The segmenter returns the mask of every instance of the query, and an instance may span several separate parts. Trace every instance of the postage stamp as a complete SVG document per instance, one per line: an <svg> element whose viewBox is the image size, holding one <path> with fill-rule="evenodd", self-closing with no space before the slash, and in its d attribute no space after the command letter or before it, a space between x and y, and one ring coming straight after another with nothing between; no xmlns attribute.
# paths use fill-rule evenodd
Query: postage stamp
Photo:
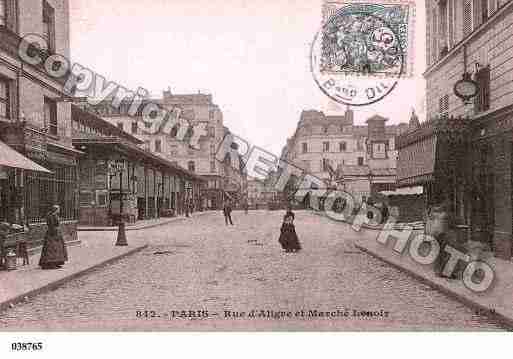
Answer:
<svg viewBox="0 0 513 359"><path fill-rule="evenodd" d="M323 9L323 22L321 30L317 34L311 48L311 69L315 80L322 91L335 101L350 105L361 106L371 104L383 99L396 87L398 79L413 76L414 49L413 44L414 33L415 3L400 1L379 2L371 1L325 2Z"/></svg>

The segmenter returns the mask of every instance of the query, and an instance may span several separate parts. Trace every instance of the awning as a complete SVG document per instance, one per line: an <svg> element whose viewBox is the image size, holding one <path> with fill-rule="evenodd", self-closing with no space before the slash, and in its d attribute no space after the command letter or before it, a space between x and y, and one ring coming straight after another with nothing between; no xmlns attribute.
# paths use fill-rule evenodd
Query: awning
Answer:
<svg viewBox="0 0 513 359"><path fill-rule="evenodd" d="M41 172L52 173L52 172L32 161L10 147L6 144L0 141L0 166L3 166L28 170Z"/></svg>

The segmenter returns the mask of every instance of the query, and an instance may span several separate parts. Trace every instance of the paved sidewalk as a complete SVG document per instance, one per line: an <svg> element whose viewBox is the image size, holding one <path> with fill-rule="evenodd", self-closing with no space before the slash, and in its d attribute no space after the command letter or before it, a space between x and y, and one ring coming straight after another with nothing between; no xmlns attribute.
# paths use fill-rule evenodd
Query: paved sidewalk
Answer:
<svg viewBox="0 0 513 359"><path fill-rule="evenodd" d="M41 270L38 265L40 253L30 256L30 266L20 266L14 271L0 271L0 311L16 303L45 291L54 289L65 282L111 262L146 248L146 239L133 236L128 237L129 247L118 247L114 246L116 239L116 233L91 233L79 233L81 245L68 247L69 260L62 269L52 270Z"/></svg>
<svg viewBox="0 0 513 359"><path fill-rule="evenodd" d="M464 285L462 280L454 280L437 277L434 273L432 265L420 265L409 256L409 246L405 247L403 254L394 251L395 239L390 237L386 245L381 244L377 240L379 232L372 230L362 230L355 238L354 243L357 248L385 262L402 270L442 292L477 310L480 314L487 315L491 318L513 329L513 262L491 257L484 259L493 269L495 274L494 284L488 290L482 293L473 292ZM423 233L417 230L417 234Z"/></svg>
<svg viewBox="0 0 513 359"><path fill-rule="evenodd" d="M178 216L178 217L141 220L134 224L126 224L126 231L132 231L146 229L165 225L174 222L182 220L187 220L188 218L184 216ZM78 226L77 230L81 232L85 232L89 231L91 232L106 231L117 231L119 226ZM196 212L191 215L192 218L211 213L216 211L205 211L203 212Z"/></svg>

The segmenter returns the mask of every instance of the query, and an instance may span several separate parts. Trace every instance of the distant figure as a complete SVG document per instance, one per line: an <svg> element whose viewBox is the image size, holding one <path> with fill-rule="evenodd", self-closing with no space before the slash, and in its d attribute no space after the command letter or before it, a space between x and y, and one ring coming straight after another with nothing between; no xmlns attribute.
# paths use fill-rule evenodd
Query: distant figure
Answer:
<svg viewBox="0 0 513 359"><path fill-rule="evenodd" d="M245 214L248 214L249 206L248 202L246 201L245 200L244 205Z"/></svg>
<svg viewBox="0 0 513 359"><path fill-rule="evenodd" d="M58 205L54 205L48 214L46 219L48 228L44 240L39 265L44 269L59 269L68 259L68 254L61 230L59 227L60 223L59 218L60 208Z"/></svg>
<svg viewBox="0 0 513 359"><path fill-rule="evenodd" d="M281 233L279 238L279 242L282 247L288 253L293 252L297 252L302 249L295 230L294 221L294 214L291 212L285 215L284 218L283 223L281 227Z"/></svg>
<svg viewBox="0 0 513 359"><path fill-rule="evenodd" d="M286 216L291 216L294 221L295 219L295 215L290 206L287 207L287 211L285 215Z"/></svg>
<svg viewBox="0 0 513 359"><path fill-rule="evenodd" d="M225 222L227 226L229 224L234 225L231 216L232 208L230 203L228 200L223 207L223 213L225 218Z"/></svg>

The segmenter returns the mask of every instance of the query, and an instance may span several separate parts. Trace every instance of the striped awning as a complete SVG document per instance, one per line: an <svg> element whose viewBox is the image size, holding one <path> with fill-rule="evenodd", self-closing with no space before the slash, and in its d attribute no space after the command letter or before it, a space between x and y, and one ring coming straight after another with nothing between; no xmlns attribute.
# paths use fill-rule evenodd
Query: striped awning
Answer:
<svg viewBox="0 0 513 359"><path fill-rule="evenodd" d="M13 149L6 144L0 141L0 166L23 169L28 170L41 172L52 173L52 172L34 162Z"/></svg>

